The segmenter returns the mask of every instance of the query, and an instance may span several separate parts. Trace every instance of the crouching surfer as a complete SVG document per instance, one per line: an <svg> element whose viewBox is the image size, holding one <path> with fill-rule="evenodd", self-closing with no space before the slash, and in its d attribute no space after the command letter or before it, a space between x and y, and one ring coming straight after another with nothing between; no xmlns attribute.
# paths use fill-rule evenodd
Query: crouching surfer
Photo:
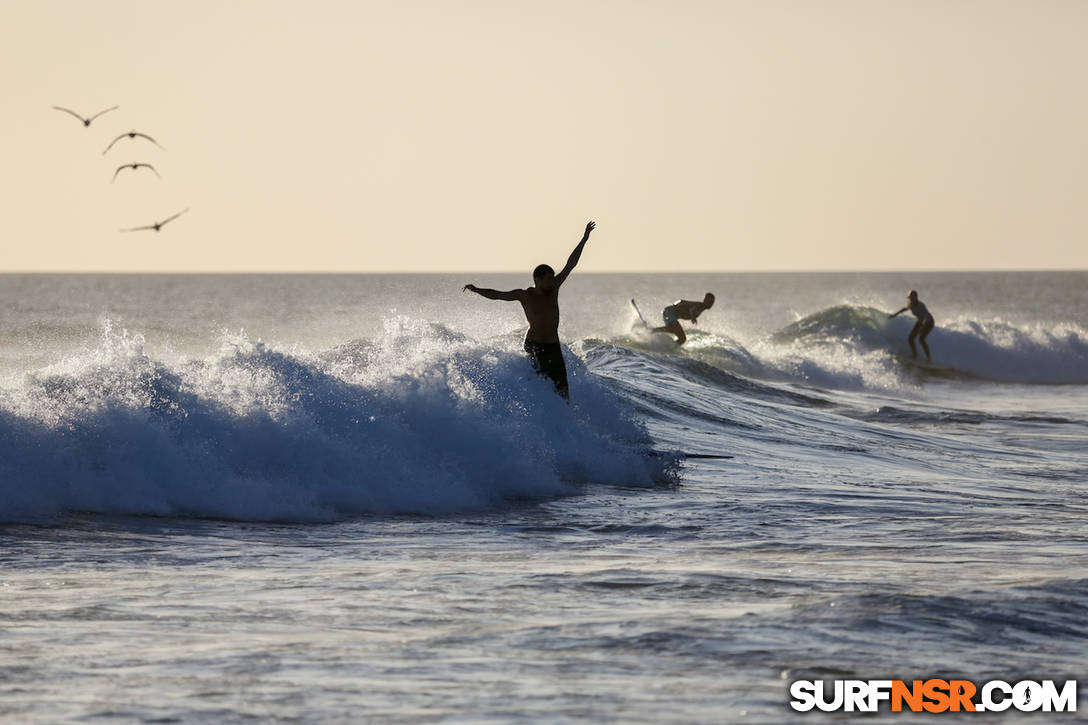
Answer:
<svg viewBox="0 0 1088 725"><path fill-rule="evenodd" d="M715 297L712 293L707 292L702 301L679 300L663 309L662 316L666 325L654 328L651 332L667 332L675 335L677 343L681 345L686 341L687 337L678 320L682 319L691 321L694 325L700 314L714 305Z"/></svg>

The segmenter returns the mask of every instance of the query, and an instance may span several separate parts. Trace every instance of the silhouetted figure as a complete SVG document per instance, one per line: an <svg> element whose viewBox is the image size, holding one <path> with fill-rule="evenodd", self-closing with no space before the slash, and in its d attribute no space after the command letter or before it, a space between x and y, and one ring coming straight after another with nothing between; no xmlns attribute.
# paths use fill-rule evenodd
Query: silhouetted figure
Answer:
<svg viewBox="0 0 1088 725"><path fill-rule="evenodd" d="M678 320L683 319L688 320L695 324L699 315L706 310L712 308L716 297L711 293L707 291L702 302L685 300L679 300L663 309L662 316L666 325L652 329L653 332L667 332L676 335L677 343L681 345L686 341L687 337Z"/></svg>
<svg viewBox="0 0 1088 725"><path fill-rule="evenodd" d="M121 229L120 232L130 232L144 230L153 230L157 232L160 231L161 227L190 210L187 207L186 209L160 222L145 226L135 227L136 228Z"/></svg>
<svg viewBox="0 0 1088 725"><path fill-rule="evenodd" d="M917 359L917 352L914 338L918 338L926 354L927 362L932 362L930 352L926 340L928 335L934 327L935 322L933 317L926 307L919 299L917 291L911 290L908 295L908 306L901 309L890 315L891 319L908 310L918 319L910 332L908 339L913 358Z"/></svg>
<svg viewBox="0 0 1088 725"><path fill-rule="evenodd" d="M115 106L106 109L92 116L86 118L79 114L67 108L57 106L53 106L54 109L70 114L81 121L85 127L89 127L93 120L110 111L118 109L120 106Z"/></svg>
<svg viewBox="0 0 1088 725"><path fill-rule="evenodd" d="M161 178L160 174L157 171L151 164L140 162L135 162L128 164L123 164L116 169L112 179L111 178L111 183L113 183L120 171L127 168L135 170L139 168L149 168L157 177Z"/></svg>
<svg viewBox="0 0 1088 725"><path fill-rule="evenodd" d="M584 247L595 227L595 222L591 221L586 224L584 235L569 257L565 266L557 275L548 264L538 265L533 271L533 286L526 289L516 289L508 291L480 288L470 284L464 286L463 290L471 291L488 299L520 302L529 325L524 342L524 348L535 370L551 379L558 394L565 399L569 399L569 394L566 368L558 335L560 316L558 301L559 289L579 261Z"/></svg>
<svg viewBox="0 0 1088 725"><path fill-rule="evenodd" d="M150 136L146 134L132 130L132 131L121 134L112 141L102 153L105 155L114 145L118 141L124 138L134 138L138 137L146 139L161 149L164 148Z"/></svg>

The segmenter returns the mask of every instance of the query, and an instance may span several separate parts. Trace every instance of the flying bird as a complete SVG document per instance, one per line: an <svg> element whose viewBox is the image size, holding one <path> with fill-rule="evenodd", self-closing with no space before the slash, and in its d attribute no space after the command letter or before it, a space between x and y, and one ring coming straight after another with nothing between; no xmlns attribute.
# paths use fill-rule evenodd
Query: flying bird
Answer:
<svg viewBox="0 0 1088 725"><path fill-rule="evenodd" d="M130 232L144 230L153 230L157 232L160 231L161 227L171 221L177 218L188 211L190 210L188 208L162 221L149 225L119 230L122 232Z"/></svg>
<svg viewBox="0 0 1088 725"><path fill-rule="evenodd" d="M131 138L141 137L148 140L160 148L164 148L150 136L146 134L132 130L132 131L121 134L112 141L103 152L103 156L113 147L116 142L126 137Z"/></svg>
<svg viewBox="0 0 1088 725"><path fill-rule="evenodd" d="M57 106L53 106L54 109L70 114L81 121L85 127L89 126L93 120L110 111L118 109L120 106L115 106L106 109L92 116L85 118L76 112L66 108Z"/></svg>
<svg viewBox="0 0 1088 725"><path fill-rule="evenodd" d="M116 169L111 181L112 184L121 170L128 168L135 170L142 167L150 169L157 177L161 178L161 176L151 164L140 162L135 162L133 163L123 164Z"/></svg>

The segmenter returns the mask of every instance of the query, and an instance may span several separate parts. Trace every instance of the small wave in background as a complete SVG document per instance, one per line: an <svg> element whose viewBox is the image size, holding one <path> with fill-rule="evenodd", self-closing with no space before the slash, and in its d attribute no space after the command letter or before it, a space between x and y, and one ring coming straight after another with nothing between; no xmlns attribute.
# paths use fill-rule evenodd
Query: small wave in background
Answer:
<svg viewBox="0 0 1088 725"><path fill-rule="evenodd" d="M933 353L933 365L922 365L925 356L919 345L919 364L915 365L907 340L915 319L904 317L890 319L887 312L866 306L841 304L812 313L770 334L750 340L747 345L725 334L703 332L697 328L688 330L689 340L681 348L670 334L651 334L635 323L630 334L617 336L616 341L636 349L665 354L681 354L748 377L798 382L833 389L892 389L915 386L924 380L938 378L1022 384L1088 384L1088 331L1074 323L1016 325L1002 320L977 320L966 316L940 322L927 339Z"/></svg>

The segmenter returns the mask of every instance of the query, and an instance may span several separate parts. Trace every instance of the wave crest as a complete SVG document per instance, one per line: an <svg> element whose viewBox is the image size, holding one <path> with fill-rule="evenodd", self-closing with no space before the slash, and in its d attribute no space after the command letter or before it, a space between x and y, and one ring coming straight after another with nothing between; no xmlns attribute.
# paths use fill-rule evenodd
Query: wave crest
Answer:
<svg viewBox="0 0 1088 725"><path fill-rule="evenodd" d="M277 350L239 335L225 338L220 352L204 360L188 359L169 364L146 355L141 337L106 328L99 348L28 376L13 389L0 391L0 491L7 504L0 516L9 521L31 520L71 511L275 521L320 521L367 513L440 513L493 506L507 500L572 494L582 482L641 486L671 479L670 461L642 455L649 438L625 406L570 355L573 406L562 402L517 351L497 349L426 325L398 319L380 342L355 341L318 355Z"/></svg>

